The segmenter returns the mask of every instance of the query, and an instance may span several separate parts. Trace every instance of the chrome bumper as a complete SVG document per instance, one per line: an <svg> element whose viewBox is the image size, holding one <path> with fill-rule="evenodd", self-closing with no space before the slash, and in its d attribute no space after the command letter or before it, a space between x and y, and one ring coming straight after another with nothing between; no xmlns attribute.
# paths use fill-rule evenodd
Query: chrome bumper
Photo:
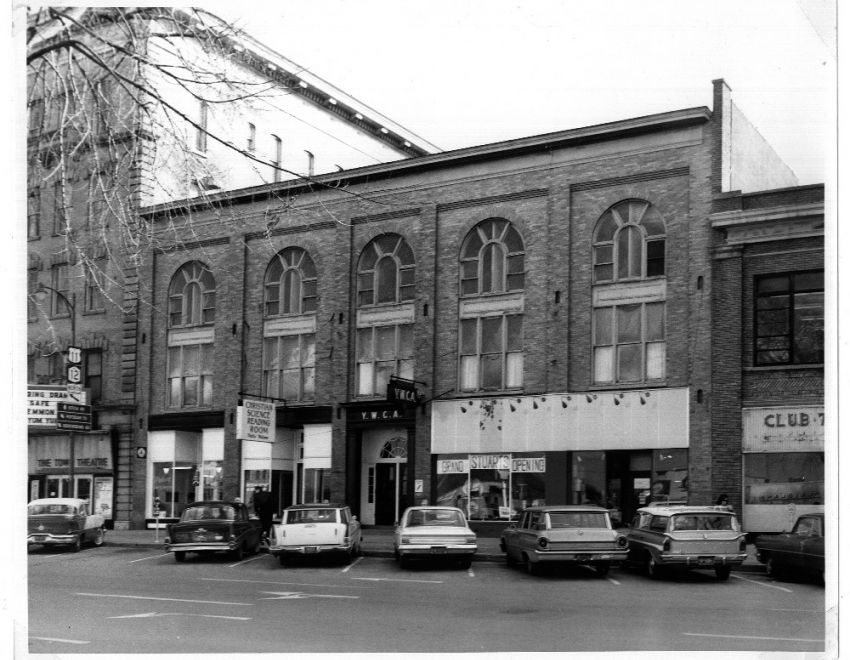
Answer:
<svg viewBox="0 0 850 660"><path fill-rule="evenodd" d="M690 554L692 555L681 555L661 554L659 557L659 563L663 565L690 567L709 567L729 565L733 566L742 564L747 556L746 552L739 554L707 555Z"/></svg>
<svg viewBox="0 0 850 660"><path fill-rule="evenodd" d="M34 544L47 545L63 545L76 543L76 539L80 535L74 534L56 535L48 533L33 533L28 535L28 545Z"/></svg>
<svg viewBox="0 0 850 660"><path fill-rule="evenodd" d="M166 552L191 552L214 551L234 551L239 546L236 540L231 542L222 542L208 543L204 542L186 543L166 543L164 547Z"/></svg>
<svg viewBox="0 0 850 660"><path fill-rule="evenodd" d="M305 555L327 553L331 552L338 553L348 553L351 549L351 543L347 544L317 545L296 545L288 546L278 545L269 547L269 553L274 556L278 556L282 554L294 554Z"/></svg>
<svg viewBox="0 0 850 660"><path fill-rule="evenodd" d="M625 561L628 555L628 549L617 549L615 550L577 551L560 550L556 551L534 550L532 561L541 562L559 562L564 563L569 562L580 563L617 563Z"/></svg>

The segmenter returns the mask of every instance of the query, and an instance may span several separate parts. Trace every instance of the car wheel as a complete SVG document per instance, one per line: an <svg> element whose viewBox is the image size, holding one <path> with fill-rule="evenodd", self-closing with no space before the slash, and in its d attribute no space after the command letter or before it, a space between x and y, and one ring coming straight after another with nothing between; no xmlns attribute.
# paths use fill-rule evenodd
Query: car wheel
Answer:
<svg viewBox="0 0 850 660"><path fill-rule="evenodd" d="M659 579L661 576L662 570L652 554L650 552L646 561L646 570L649 577L653 579Z"/></svg>
<svg viewBox="0 0 850 660"><path fill-rule="evenodd" d="M74 540L72 544L71 548L73 552L79 552L82 547L82 535L77 535Z"/></svg>
<svg viewBox="0 0 850 660"><path fill-rule="evenodd" d="M410 562L409 558L407 556L403 555L399 555L399 566L404 569L409 568Z"/></svg>
<svg viewBox="0 0 850 660"><path fill-rule="evenodd" d="M597 573L600 577L604 577L608 574L610 567L608 564L598 564L594 567Z"/></svg>
<svg viewBox="0 0 850 660"><path fill-rule="evenodd" d="M181 563L185 561L186 556L186 552L184 551L177 551L175 552L174 553L174 557L176 562Z"/></svg>
<svg viewBox="0 0 850 660"><path fill-rule="evenodd" d="M514 566L516 563L516 559L510 554L511 553L506 551L506 564L509 566Z"/></svg>
<svg viewBox="0 0 850 660"><path fill-rule="evenodd" d="M776 578L779 576L780 570L772 556L768 556L765 564L767 577Z"/></svg>
<svg viewBox="0 0 850 660"><path fill-rule="evenodd" d="M244 552L244 546L240 543L231 553L231 558L235 561L241 561L244 557L245 553Z"/></svg>
<svg viewBox="0 0 850 660"><path fill-rule="evenodd" d="M467 558L462 558L459 562L460 568L466 570L470 568L472 563L472 562L471 558L465 557Z"/></svg>
<svg viewBox="0 0 850 660"><path fill-rule="evenodd" d="M255 555L259 553L261 549L261 540L258 538L254 545L252 546L250 554Z"/></svg>
<svg viewBox="0 0 850 660"><path fill-rule="evenodd" d="M540 568L539 564L528 559L526 559L526 570L529 575L535 576L540 574Z"/></svg>
<svg viewBox="0 0 850 660"><path fill-rule="evenodd" d="M103 527L99 527L93 539L93 544L95 547L99 547L103 545L105 540L105 530Z"/></svg>
<svg viewBox="0 0 850 660"><path fill-rule="evenodd" d="M715 571L716 577L720 580L728 580L731 573L731 566L716 566Z"/></svg>
<svg viewBox="0 0 850 660"><path fill-rule="evenodd" d="M286 566L287 562L285 555L282 553L278 556L278 560L281 567Z"/></svg>

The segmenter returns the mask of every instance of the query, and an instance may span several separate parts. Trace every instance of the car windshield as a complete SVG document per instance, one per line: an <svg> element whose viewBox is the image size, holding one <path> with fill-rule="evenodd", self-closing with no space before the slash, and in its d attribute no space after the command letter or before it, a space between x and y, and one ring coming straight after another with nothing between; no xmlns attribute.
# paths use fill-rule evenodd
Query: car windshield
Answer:
<svg viewBox="0 0 850 660"><path fill-rule="evenodd" d="M604 512L550 512L548 515L551 529L564 528L609 528L607 514Z"/></svg>
<svg viewBox="0 0 850 660"><path fill-rule="evenodd" d="M413 510L408 513L406 524L407 527L420 526L450 526L465 527L465 523L460 512L451 510Z"/></svg>
<svg viewBox="0 0 850 660"><path fill-rule="evenodd" d="M684 514L680 515L673 515L672 520L671 529L675 531L708 530L737 530L736 519L730 515L706 514Z"/></svg>
<svg viewBox="0 0 850 660"><path fill-rule="evenodd" d="M220 505L208 505L204 506L190 507L184 510L181 516L181 521L214 520L235 520L235 510L232 506Z"/></svg>
<svg viewBox="0 0 850 660"><path fill-rule="evenodd" d="M64 504L33 504L28 506L28 515L59 514L67 515L76 513L74 505Z"/></svg>
<svg viewBox="0 0 850 660"><path fill-rule="evenodd" d="M286 524L317 523L336 523L336 509L326 508L328 509L297 509L288 511L286 517Z"/></svg>

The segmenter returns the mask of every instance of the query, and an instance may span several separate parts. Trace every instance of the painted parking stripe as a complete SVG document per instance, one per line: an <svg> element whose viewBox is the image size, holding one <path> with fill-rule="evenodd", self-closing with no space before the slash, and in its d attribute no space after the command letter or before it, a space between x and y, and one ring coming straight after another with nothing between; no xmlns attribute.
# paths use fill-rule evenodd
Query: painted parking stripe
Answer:
<svg viewBox="0 0 850 660"><path fill-rule="evenodd" d="M695 636L716 638L750 640L771 641L786 641L793 642L816 643L824 643L824 639L798 638L787 638L781 637L759 636L733 635L698 633L692 633L686 632L681 634L688 636Z"/></svg>
<svg viewBox="0 0 850 660"><path fill-rule="evenodd" d="M41 637L31 636L29 641L35 640L51 642L63 643L74 644L82 645L91 643L90 641L80 640L65 639L61 638Z"/></svg>
<svg viewBox="0 0 850 660"><path fill-rule="evenodd" d="M233 568L259 559L263 559L267 556L259 554L255 556L227 566L229 568Z"/></svg>
<svg viewBox="0 0 850 660"><path fill-rule="evenodd" d="M444 582L441 580L432 580L412 579L390 578L379 578L359 577L350 578L355 580L372 581L404 582L421 583L428 583L441 584Z"/></svg>
<svg viewBox="0 0 850 660"><path fill-rule="evenodd" d="M114 616L106 618L113 619L146 618L150 618L166 616L183 616L207 618L216 618L223 619L247 621L251 620L251 617L244 617L224 615L201 614L172 612L152 612L146 613Z"/></svg>
<svg viewBox="0 0 850 660"><path fill-rule="evenodd" d="M251 606L252 603L229 602L186 599L158 597L140 596L121 594L100 594L92 593L78 592L74 595L94 597L113 598L119 598L141 600L149 600L175 602L180 602L206 604L240 606Z"/></svg>
<svg viewBox="0 0 850 660"><path fill-rule="evenodd" d="M272 585L304 586L313 587L326 587L330 586L347 588L351 589L356 588L361 589L370 588L365 586L339 585L334 585L310 583L302 583L287 581L261 580L259 579L238 579L216 578L198 578L203 581L228 582L251 583L256 583Z"/></svg>
<svg viewBox="0 0 850 660"><path fill-rule="evenodd" d="M775 589L789 593L793 593L793 590L777 585L765 582L744 577L733 573L731 576L737 579L745 581L765 587Z"/></svg>
<svg viewBox="0 0 850 660"><path fill-rule="evenodd" d="M475 574L472 567L471 566L468 570L467 568L467 573L470 578L474 578L475 576Z"/></svg>
<svg viewBox="0 0 850 660"><path fill-rule="evenodd" d="M167 556L172 553L162 553L164 554L160 554L152 556L144 557L142 558L129 561L128 563L134 563L150 559L162 557Z"/></svg>
<svg viewBox="0 0 850 660"><path fill-rule="evenodd" d="M349 564L343 569L342 568L342 573L346 573L347 572L354 566L358 563L363 560L363 556L359 557L353 562Z"/></svg>

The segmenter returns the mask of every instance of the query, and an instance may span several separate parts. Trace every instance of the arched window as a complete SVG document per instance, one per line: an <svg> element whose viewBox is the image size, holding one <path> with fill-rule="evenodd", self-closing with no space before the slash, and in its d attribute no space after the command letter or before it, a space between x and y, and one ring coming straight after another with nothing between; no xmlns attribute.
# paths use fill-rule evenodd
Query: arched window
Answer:
<svg viewBox="0 0 850 660"><path fill-rule="evenodd" d="M461 249L460 263L461 281L461 295L478 295L522 290L524 286L524 245L521 237L511 223L503 219L494 218L483 221L471 230L465 239Z"/></svg>
<svg viewBox="0 0 850 660"><path fill-rule="evenodd" d="M607 210L597 222L593 242L594 283L617 281L661 276L665 275L665 224L659 213L650 203L643 200L633 199L620 202Z"/></svg>
<svg viewBox="0 0 850 660"><path fill-rule="evenodd" d="M204 325L213 323L215 315L215 281L211 272L203 263L195 261L186 264L179 269L172 279L169 289L169 324L170 328Z"/></svg>
<svg viewBox="0 0 850 660"><path fill-rule="evenodd" d="M276 254L267 268L265 280L265 316L274 316L296 314L303 314L316 311L317 303L317 277L314 263L306 251L297 247L289 247Z"/></svg>
<svg viewBox="0 0 850 660"><path fill-rule="evenodd" d="M415 262L412 249L402 237L396 234L384 234L370 242L361 254L358 266L358 287L357 298L358 306L396 303L413 300L415 291Z"/></svg>

